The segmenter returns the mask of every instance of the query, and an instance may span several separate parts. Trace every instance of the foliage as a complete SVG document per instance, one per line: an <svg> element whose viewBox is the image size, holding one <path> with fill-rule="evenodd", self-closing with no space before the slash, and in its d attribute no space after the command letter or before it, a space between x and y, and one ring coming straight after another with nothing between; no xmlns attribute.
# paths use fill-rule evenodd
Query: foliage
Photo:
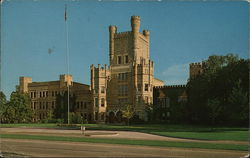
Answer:
<svg viewBox="0 0 250 158"><path fill-rule="evenodd" d="M122 110L122 117L126 118L127 120L128 126L130 121L130 120L134 115L135 111L133 106L131 104L127 104L129 105L126 105L124 110Z"/></svg>
<svg viewBox="0 0 250 158"><path fill-rule="evenodd" d="M29 94L24 93L14 92L13 91L10 97L10 101L5 103L1 105L1 108L2 122L11 123L18 123L31 122L32 120L33 112L30 105L30 99L28 95Z"/></svg>
<svg viewBox="0 0 250 158"><path fill-rule="evenodd" d="M70 122L75 124L79 124L83 122L83 119L81 115L79 114L81 113L75 113L71 112L70 115Z"/></svg>
<svg viewBox="0 0 250 158"><path fill-rule="evenodd" d="M240 59L236 56L230 54L225 56L210 56L207 60L203 61L202 67L203 69L203 73L189 80L187 85L188 103L186 110L188 114L186 119L188 119L189 123L207 124L211 124L238 125L242 125L246 126L248 122L248 112L249 80L248 76L249 68L249 60L245 59Z"/></svg>
<svg viewBox="0 0 250 158"><path fill-rule="evenodd" d="M64 119L64 123L66 123L68 119L68 93L67 91L63 94L58 94L56 98L56 106L54 111L53 116L55 119ZM76 100L76 96L75 95L71 95L69 98L69 112L71 112L75 111L76 107L75 105Z"/></svg>

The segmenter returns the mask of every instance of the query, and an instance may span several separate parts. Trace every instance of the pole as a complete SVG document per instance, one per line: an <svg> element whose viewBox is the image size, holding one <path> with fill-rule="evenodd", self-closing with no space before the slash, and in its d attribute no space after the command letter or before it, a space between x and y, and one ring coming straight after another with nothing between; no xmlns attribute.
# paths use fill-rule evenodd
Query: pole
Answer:
<svg viewBox="0 0 250 158"><path fill-rule="evenodd" d="M69 77L69 51L68 36L68 30L67 15L67 6L65 3L65 22L66 36L66 51L67 57L66 55L67 61L67 73ZM68 104L68 124L70 123L69 116L69 92L70 94L69 89L69 83L67 83L67 88L68 94L67 98Z"/></svg>

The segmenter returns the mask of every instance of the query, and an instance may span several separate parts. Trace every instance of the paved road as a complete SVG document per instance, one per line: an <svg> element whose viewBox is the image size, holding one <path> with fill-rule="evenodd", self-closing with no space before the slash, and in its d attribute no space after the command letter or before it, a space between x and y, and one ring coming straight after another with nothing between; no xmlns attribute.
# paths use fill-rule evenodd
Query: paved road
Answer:
<svg viewBox="0 0 250 158"><path fill-rule="evenodd" d="M219 150L194 149L169 148L157 147L151 147L131 145L118 145L93 143L67 142L52 141L32 140L27 140L5 139L1 139L1 149L2 153L14 153L20 157L21 155L37 157L162 157L181 158L185 157L200 158L238 158L245 155L246 152Z"/></svg>

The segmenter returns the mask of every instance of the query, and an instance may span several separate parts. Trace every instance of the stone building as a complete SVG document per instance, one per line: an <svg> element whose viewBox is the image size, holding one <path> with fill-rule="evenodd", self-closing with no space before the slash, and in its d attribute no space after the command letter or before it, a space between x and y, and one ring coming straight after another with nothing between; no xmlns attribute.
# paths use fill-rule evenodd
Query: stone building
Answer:
<svg viewBox="0 0 250 158"><path fill-rule="evenodd" d="M140 16L131 16L131 31L125 32L118 32L117 27L115 26L109 26L109 66L103 66L105 67L91 65L91 91L93 95L92 100L94 104L94 117L96 121L106 121L113 122L113 118L121 119L121 112L128 103L133 106L137 115L143 120L147 118L145 110L146 106L153 103L153 87L157 85L158 86L164 85L163 81L159 80L154 77L154 64L150 57L150 33L147 29L140 32Z"/></svg>
<svg viewBox="0 0 250 158"><path fill-rule="evenodd" d="M55 81L37 82L32 82L32 78L28 77L20 77L19 82L19 91L23 93L27 93L30 95L31 101L31 106L34 112L35 116L33 120L35 122L46 118L49 112L53 112L55 108L57 103L56 100L58 94L64 94L69 89L67 88L69 85L70 95L74 95L76 99L74 103L76 107L74 112L79 113L82 117L86 119L91 120L93 115L92 114L93 109L92 106L90 89L89 85L81 84L82 83L73 82L73 79L71 75L60 75L60 76L59 80Z"/></svg>

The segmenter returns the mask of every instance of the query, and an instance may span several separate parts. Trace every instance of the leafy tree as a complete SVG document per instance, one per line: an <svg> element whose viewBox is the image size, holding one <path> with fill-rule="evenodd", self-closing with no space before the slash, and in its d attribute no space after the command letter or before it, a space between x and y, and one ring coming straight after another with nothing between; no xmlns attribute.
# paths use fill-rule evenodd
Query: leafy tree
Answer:
<svg viewBox="0 0 250 158"><path fill-rule="evenodd" d="M229 105L231 106L230 109L233 110L233 113L231 114L230 115L231 120L234 120L234 124L240 123L241 124L246 124L248 121L249 114L248 112L249 108L248 103L248 93L243 91L242 85L241 87L242 81L240 80L237 81L235 87L233 87L232 91L229 97Z"/></svg>
<svg viewBox="0 0 250 158"><path fill-rule="evenodd" d="M3 123L4 117L3 115L6 110L6 104L7 102L5 94L1 91L0 92L0 111L1 123L2 121Z"/></svg>
<svg viewBox="0 0 250 158"><path fill-rule="evenodd" d="M217 99L208 99L207 105L209 110L208 112L209 114L210 121L212 125L215 125L215 123L218 119L218 117L221 113L222 111L222 107L219 100Z"/></svg>
<svg viewBox="0 0 250 158"><path fill-rule="evenodd" d="M124 110L122 110L122 117L126 118L127 119L127 123L129 126L130 122L130 119L134 116L135 110L134 112L134 108L131 104L127 104L129 105L126 105Z"/></svg>
<svg viewBox="0 0 250 158"><path fill-rule="evenodd" d="M68 93L67 91L63 94L58 94L56 98L56 106L53 114L56 120L57 119L64 119L64 123L66 123L68 118ZM74 112L76 109L75 103L76 101L76 96L74 95L69 97L69 108L70 112Z"/></svg>
<svg viewBox="0 0 250 158"><path fill-rule="evenodd" d="M188 104L187 108L189 121L192 123L211 124L215 124L240 125L244 122L245 126L248 121L247 112L248 114L248 104L249 86L249 79L248 75L249 71L249 60L240 59L235 55L230 54L225 56L218 56L214 55L209 57L208 60L203 61L203 73L200 75L190 79L187 84Z"/></svg>
<svg viewBox="0 0 250 158"><path fill-rule="evenodd" d="M4 122L11 123L18 123L31 122L33 117L33 112L30 105L31 105L30 99L28 95L29 94L24 93L14 92L13 91L10 97L10 101L9 102L5 104L3 114Z"/></svg>
<svg viewBox="0 0 250 158"><path fill-rule="evenodd" d="M83 122L83 120L82 116L78 113L71 112L70 115L70 122L72 123L79 124Z"/></svg>

